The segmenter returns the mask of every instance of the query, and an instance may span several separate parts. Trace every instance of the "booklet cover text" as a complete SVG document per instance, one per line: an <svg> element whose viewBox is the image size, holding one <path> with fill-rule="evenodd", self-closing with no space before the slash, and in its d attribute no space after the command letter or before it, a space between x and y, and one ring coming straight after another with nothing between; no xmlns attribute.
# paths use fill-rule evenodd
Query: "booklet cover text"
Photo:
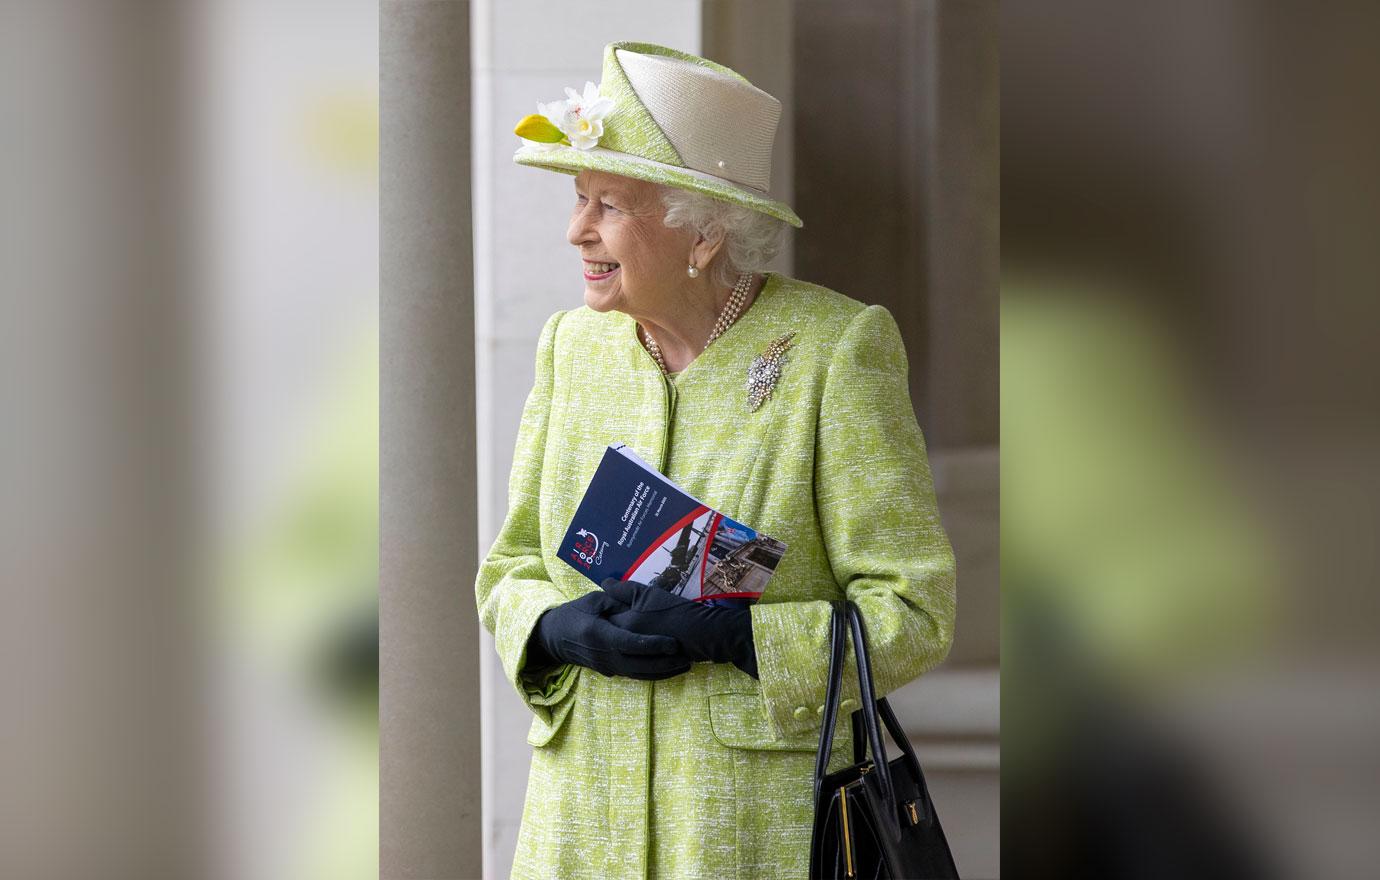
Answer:
<svg viewBox="0 0 1380 880"><path fill-rule="evenodd" d="M560 546L560 558L597 585L610 576L659 588L688 599L719 605L751 605L760 597L786 549L786 545L728 517L693 498L622 443L608 446Z"/></svg>

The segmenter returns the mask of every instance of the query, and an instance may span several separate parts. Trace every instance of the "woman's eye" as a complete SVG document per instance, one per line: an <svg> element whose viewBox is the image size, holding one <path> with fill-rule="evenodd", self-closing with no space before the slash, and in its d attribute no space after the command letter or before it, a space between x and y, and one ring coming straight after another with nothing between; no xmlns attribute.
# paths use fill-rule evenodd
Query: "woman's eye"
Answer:
<svg viewBox="0 0 1380 880"><path fill-rule="evenodd" d="M598 202L602 208L609 209L616 211L621 210L616 206L602 199ZM585 195L577 195L576 204L577 207L581 207L587 204L589 200Z"/></svg>

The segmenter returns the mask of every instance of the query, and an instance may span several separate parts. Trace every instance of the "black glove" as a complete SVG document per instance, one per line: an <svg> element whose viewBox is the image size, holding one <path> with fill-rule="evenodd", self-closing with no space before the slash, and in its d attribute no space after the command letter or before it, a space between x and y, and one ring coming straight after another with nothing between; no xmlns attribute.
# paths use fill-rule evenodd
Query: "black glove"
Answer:
<svg viewBox="0 0 1380 880"><path fill-rule="evenodd" d="M635 582L608 578L601 585L606 594L628 607L609 617L612 623L632 632L675 637L685 654L697 661L730 662L755 679L759 677L749 609L707 605L680 597L660 589Z"/></svg>
<svg viewBox="0 0 1380 880"><path fill-rule="evenodd" d="M529 640L525 669L534 670L560 663L569 663L587 667L607 676L621 675L636 679L651 680L668 678L688 672L692 663L674 638L663 635L633 633L612 623L608 618L614 612L628 609L625 604L600 591L592 591L579 598L547 610L540 615Z"/></svg>

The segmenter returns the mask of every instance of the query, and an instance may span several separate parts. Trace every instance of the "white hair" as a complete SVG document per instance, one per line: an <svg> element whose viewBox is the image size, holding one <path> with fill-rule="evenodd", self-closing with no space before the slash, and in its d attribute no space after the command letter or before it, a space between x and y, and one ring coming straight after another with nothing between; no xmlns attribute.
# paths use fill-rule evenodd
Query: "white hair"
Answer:
<svg viewBox="0 0 1380 880"><path fill-rule="evenodd" d="M722 235L724 244L711 264L711 280L719 286L732 287L741 274L763 272L780 249L786 224L782 221L755 210L685 189L660 185L662 200L666 209L664 223L669 228L685 228L711 240Z"/></svg>

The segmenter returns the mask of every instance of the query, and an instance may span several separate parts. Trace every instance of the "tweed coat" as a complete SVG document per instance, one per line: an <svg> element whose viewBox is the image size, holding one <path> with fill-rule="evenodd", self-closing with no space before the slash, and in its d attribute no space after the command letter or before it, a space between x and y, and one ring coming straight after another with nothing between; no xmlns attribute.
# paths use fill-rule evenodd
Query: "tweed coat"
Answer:
<svg viewBox="0 0 1380 880"><path fill-rule="evenodd" d="M908 393L907 362L899 329L888 310L773 272L748 310L682 372L667 378L637 339L635 320L621 312L598 313L585 306L551 315L539 336L535 382L523 410L509 487L510 511L475 580L479 614L494 639L506 677L534 714L527 740L534 750L512 876L518 878L801 878L808 872L813 766L825 693L831 600L847 597L859 605L866 625L879 695L890 692L940 663L949 651L954 623L954 558L938 516L925 448ZM725 663L697 663L684 675L649 683L566 664L537 679L524 672L526 643L541 612L597 588L557 557L556 551L606 446L621 440L701 501L789 545L760 602L750 609L760 681ZM749 413L745 385L748 366L776 337L796 331L772 399ZM840 713L831 769L847 763L852 740L846 711ZM851 648L843 709L856 709L857 687Z"/></svg>

